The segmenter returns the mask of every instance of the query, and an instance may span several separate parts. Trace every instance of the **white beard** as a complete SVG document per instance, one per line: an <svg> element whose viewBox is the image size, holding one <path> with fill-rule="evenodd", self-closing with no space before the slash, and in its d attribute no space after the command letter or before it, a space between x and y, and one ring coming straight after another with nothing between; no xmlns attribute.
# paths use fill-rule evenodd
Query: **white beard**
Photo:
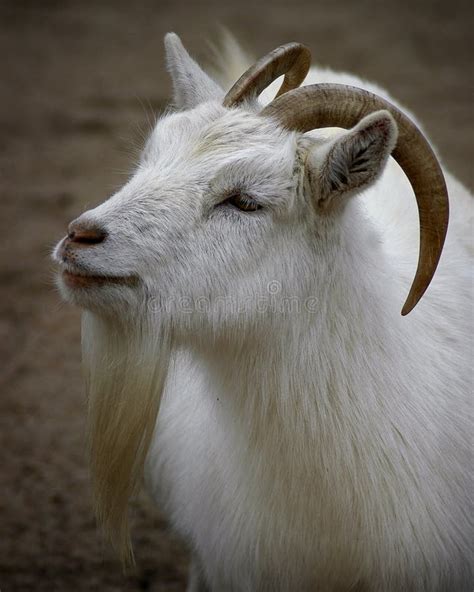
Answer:
<svg viewBox="0 0 474 592"><path fill-rule="evenodd" d="M126 321L120 325L117 318L107 319L86 310L82 319L82 340L83 360L88 398L88 440L95 509L98 521L125 564L133 563L133 552L131 546L127 510L128 501L140 485L143 473L143 467L154 429L170 359L170 345L169 332L148 315L137 314L133 323Z"/></svg>

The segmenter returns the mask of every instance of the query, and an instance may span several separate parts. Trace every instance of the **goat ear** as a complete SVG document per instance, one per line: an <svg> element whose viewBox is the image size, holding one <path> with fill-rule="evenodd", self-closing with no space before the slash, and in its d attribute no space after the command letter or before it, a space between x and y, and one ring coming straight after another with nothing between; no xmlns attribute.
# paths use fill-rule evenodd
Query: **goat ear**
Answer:
<svg viewBox="0 0 474 592"><path fill-rule="evenodd" d="M187 109L192 108L201 103L206 101L222 99L224 95L223 91L199 66L190 56L184 47L179 37L174 33L168 33L164 39L167 68L172 78L174 94L173 101L175 106L180 109Z"/></svg>
<svg viewBox="0 0 474 592"><path fill-rule="evenodd" d="M395 122L389 111L378 111L365 117L353 128L329 144L316 147L308 155L306 169L312 193L320 206L325 207L335 203L338 196L351 195L363 189L375 181L381 174L390 154L396 145L398 130Z"/></svg>

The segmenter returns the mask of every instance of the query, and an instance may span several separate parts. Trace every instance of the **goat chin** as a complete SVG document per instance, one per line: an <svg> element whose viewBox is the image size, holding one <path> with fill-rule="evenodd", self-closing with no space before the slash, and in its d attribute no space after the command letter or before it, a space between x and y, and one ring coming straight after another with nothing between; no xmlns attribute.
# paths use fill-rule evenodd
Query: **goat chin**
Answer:
<svg viewBox="0 0 474 592"><path fill-rule="evenodd" d="M163 327L151 326L150 319L145 315L140 316L133 325L129 323L120 324L90 312L84 312L82 323L82 338L83 360L88 398L88 439L95 508L98 520L125 565L133 563L133 552L131 547L127 514L127 502L140 485L146 455L152 436L159 409L163 387L168 369L170 351L168 333Z"/></svg>

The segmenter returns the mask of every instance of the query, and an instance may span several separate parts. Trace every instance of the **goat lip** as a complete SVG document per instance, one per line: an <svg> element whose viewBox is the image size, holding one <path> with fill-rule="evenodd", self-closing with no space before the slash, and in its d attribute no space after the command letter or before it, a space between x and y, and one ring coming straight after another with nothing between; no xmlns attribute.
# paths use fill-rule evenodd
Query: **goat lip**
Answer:
<svg viewBox="0 0 474 592"><path fill-rule="evenodd" d="M132 286L136 284L137 278L133 276L114 276L96 275L79 273L75 273L67 270L63 270L61 276L65 284L71 288L82 288L95 287L105 285L125 285Z"/></svg>

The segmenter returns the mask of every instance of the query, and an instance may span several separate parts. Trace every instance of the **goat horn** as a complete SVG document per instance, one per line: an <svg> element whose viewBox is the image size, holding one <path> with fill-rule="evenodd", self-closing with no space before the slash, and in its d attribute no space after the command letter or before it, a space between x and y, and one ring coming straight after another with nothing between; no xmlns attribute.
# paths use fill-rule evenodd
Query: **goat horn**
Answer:
<svg viewBox="0 0 474 592"><path fill-rule="evenodd" d="M405 315L411 311L421 298L431 282L439 261L446 235L449 216L449 204L447 190L443 174L437 159L427 140L413 122L396 107L384 99L367 91L350 86L334 84L317 84L296 89L285 95L276 99L261 111L262 116L274 118L283 126L291 130L305 132L322 127L339 127L350 128L359 122L362 117L376 110L385 109L391 113L399 128L398 141L392 155L401 167L412 185L417 202L420 222L420 249L417 269L409 294L400 314Z"/></svg>
<svg viewBox="0 0 474 592"><path fill-rule="evenodd" d="M223 103L224 107L233 107L248 99L255 98L276 79L284 74L284 80L276 96L277 97L299 86L305 78L309 70L311 59L310 49L301 44L293 42L280 46L259 60L244 73L226 94Z"/></svg>

